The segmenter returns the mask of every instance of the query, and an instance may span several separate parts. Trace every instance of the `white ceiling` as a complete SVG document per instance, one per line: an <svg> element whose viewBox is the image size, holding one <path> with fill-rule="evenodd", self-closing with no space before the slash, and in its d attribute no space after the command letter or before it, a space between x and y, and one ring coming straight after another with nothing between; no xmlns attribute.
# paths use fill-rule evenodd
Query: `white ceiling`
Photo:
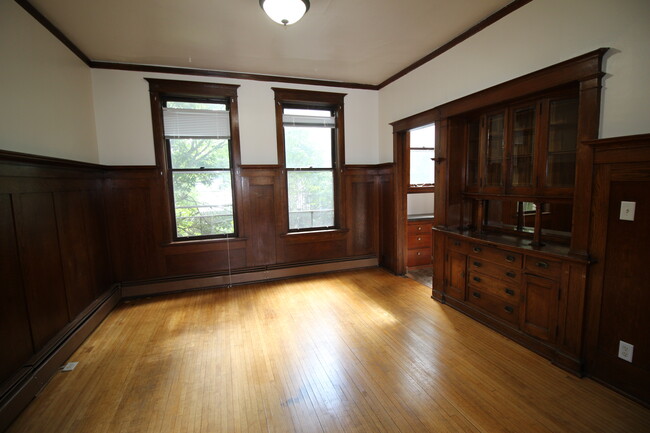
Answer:
<svg viewBox="0 0 650 433"><path fill-rule="evenodd" d="M311 7L303 19L295 25L283 27L271 21L261 9L258 0L30 0L31 4L50 21L93 61L101 61L180 67L318 79L377 85L420 59L505 6L513 0L311 0Z"/></svg>

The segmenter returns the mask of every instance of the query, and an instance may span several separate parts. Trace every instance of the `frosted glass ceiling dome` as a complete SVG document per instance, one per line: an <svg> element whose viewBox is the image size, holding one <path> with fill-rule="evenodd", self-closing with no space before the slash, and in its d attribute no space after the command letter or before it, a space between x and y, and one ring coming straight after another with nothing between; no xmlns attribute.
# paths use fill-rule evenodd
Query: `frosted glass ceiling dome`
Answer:
<svg viewBox="0 0 650 433"><path fill-rule="evenodd" d="M259 0L260 5L267 15L274 21L285 26L293 24L300 20L309 9L310 5L309 0Z"/></svg>

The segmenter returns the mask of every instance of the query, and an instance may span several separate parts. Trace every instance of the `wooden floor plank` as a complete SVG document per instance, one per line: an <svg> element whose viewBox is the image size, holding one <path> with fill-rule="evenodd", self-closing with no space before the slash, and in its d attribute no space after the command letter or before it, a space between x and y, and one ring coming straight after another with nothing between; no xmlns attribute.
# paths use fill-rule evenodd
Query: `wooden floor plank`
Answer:
<svg viewBox="0 0 650 433"><path fill-rule="evenodd" d="M650 432L650 411L591 380L573 377L538 356L458 312L430 299L430 289L412 280L391 275L379 268L228 288L223 288L130 301L120 304L69 360L80 362L75 371L57 374L10 428L10 433L54 431L61 432L356 432Z"/></svg>

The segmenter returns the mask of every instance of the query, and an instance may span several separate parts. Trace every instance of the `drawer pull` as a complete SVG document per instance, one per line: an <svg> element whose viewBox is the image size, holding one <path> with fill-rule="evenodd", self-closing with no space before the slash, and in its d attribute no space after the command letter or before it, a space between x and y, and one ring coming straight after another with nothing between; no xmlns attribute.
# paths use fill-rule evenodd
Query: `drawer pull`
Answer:
<svg viewBox="0 0 650 433"><path fill-rule="evenodd" d="M512 314L514 312L514 308L510 306L505 306L504 309L506 312Z"/></svg>
<svg viewBox="0 0 650 433"><path fill-rule="evenodd" d="M455 241L453 242L454 246L460 246L460 241Z"/></svg>
<svg viewBox="0 0 650 433"><path fill-rule="evenodd" d="M422 227L420 226L418 226L418 231L421 231L422 229Z"/></svg>
<svg viewBox="0 0 650 433"><path fill-rule="evenodd" d="M473 292L472 295L473 297L481 299L479 298L481 298L481 294L478 292Z"/></svg>
<svg viewBox="0 0 650 433"><path fill-rule="evenodd" d="M421 254L421 252L417 252L417 256L420 256Z"/></svg>
<svg viewBox="0 0 650 433"><path fill-rule="evenodd" d="M474 247L473 250L475 253L478 253L482 251L483 250L479 247Z"/></svg>
<svg viewBox="0 0 650 433"><path fill-rule="evenodd" d="M510 263L514 262L515 261L515 257L510 255L509 255L505 257L505 260Z"/></svg>
<svg viewBox="0 0 650 433"><path fill-rule="evenodd" d="M481 282L481 279L480 278L475 276L474 278L473 276L473 280L477 282Z"/></svg>
<svg viewBox="0 0 650 433"><path fill-rule="evenodd" d="M539 261L536 264L536 266L543 269L547 269L549 268L549 264L547 262Z"/></svg>
<svg viewBox="0 0 650 433"><path fill-rule="evenodd" d="M473 264L475 267L481 267L482 265L482 263L480 262L474 261Z"/></svg>
<svg viewBox="0 0 650 433"><path fill-rule="evenodd" d="M418 237L417 240L420 241L423 239L420 237Z"/></svg>
<svg viewBox="0 0 650 433"><path fill-rule="evenodd" d="M514 296L514 290L506 288L505 291L505 293L511 296Z"/></svg>
<svg viewBox="0 0 650 433"><path fill-rule="evenodd" d="M514 272L508 271L505 275L511 278L515 278L516 276L516 274Z"/></svg>

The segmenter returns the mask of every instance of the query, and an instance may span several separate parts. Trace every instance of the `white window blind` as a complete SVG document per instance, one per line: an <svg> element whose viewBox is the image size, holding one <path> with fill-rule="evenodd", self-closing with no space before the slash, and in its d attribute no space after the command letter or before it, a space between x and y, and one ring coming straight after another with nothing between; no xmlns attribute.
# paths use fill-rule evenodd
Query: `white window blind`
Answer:
<svg viewBox="0 0 650 433"><path fill-rule="evenodd" d="M308 127L320 127L335 128L335 117L331 116L316 116L308 115L310 116L301 115L287 114L283 114L283 126Z"/></svg>
<svg viewBox="0 0 650 433"><path fill-rule="evenodd" d="M190 137L213 138L226 139L230 138L230 120L229 111L202 110L194 109L163 108L164 132L166 138L186 138Z"/></svg>

